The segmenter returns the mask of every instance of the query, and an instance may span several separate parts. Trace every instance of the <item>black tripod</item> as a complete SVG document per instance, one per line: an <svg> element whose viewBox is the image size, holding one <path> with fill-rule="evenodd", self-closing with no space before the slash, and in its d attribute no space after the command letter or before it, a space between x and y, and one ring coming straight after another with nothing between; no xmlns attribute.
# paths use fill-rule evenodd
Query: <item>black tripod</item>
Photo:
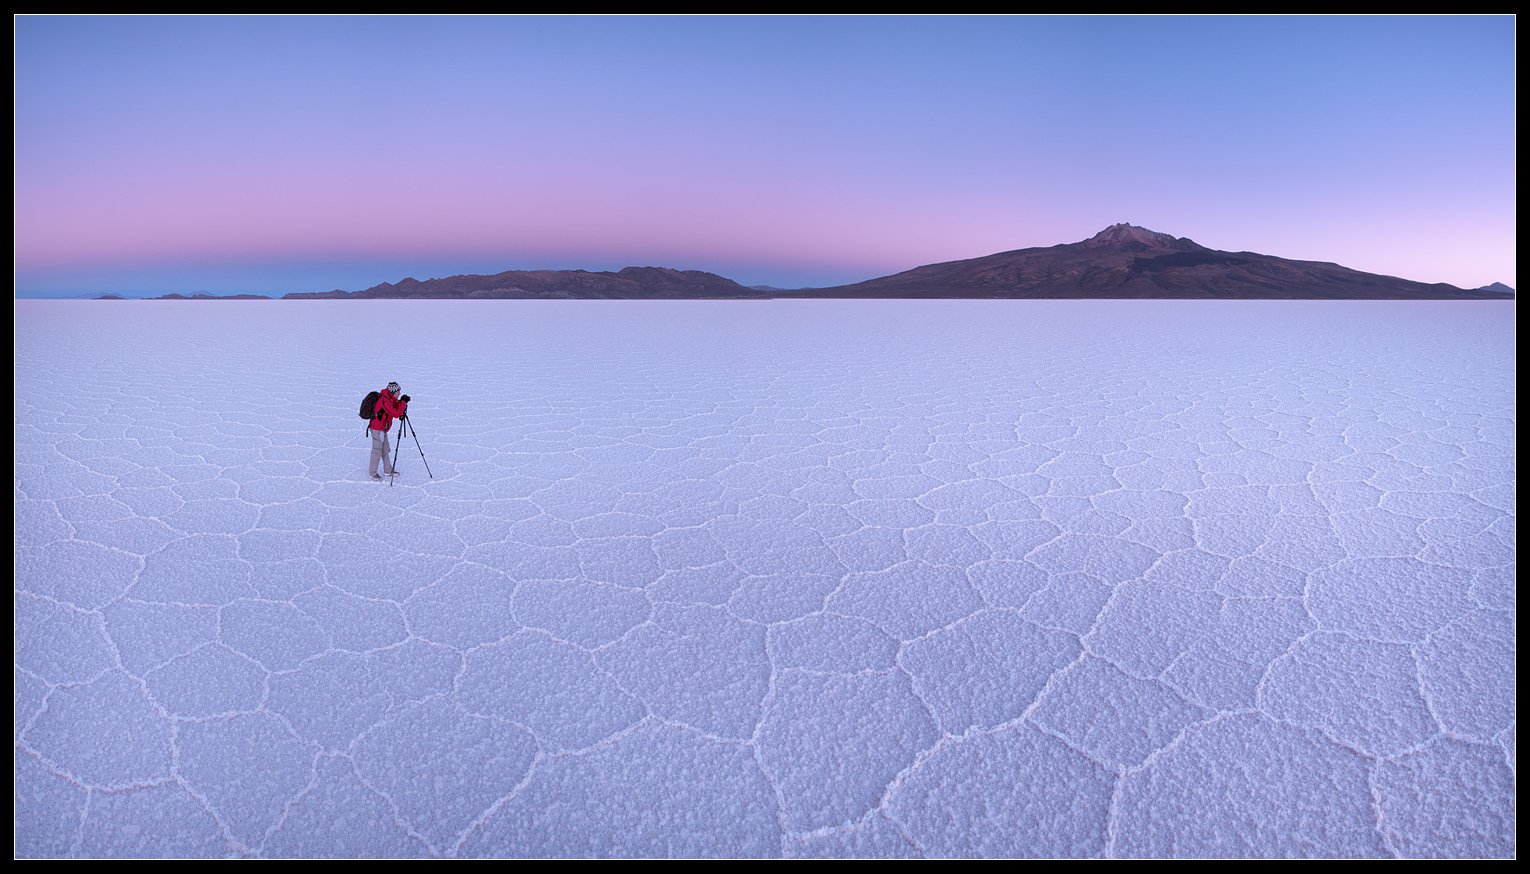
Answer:
<svg viewBox="0 0 1530 874"><path fill-rule="evenodd" d="M403 433L407 429L413 438L419 452L426 467L429 477L433 479L433 473L430 469L426 458L421 447L415 430L409 417L405 415L399 418L400 426L400 431L396 437L394 454L393 459L394 469L396 473L398 460L398 452L401 447ZM391 477L389 484L391 488L395 477Z"/></svg>

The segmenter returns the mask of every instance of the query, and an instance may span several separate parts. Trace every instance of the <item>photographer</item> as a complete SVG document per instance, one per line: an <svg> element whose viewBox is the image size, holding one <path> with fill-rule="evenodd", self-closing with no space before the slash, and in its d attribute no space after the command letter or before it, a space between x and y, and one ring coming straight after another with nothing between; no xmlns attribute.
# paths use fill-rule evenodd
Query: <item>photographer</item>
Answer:
<svg viewBox="0 0 1530 874"><path fill-rule="evenodd" d="M384 478L378 473L379 460L383 462L384 476L396 476L388 444L388 433L394 420L405 416L410 396L400 394L400 387L397 382L391 382L381 390L374 406L369 428L371 443L369 466L369 476L376 481Z"/></svg>

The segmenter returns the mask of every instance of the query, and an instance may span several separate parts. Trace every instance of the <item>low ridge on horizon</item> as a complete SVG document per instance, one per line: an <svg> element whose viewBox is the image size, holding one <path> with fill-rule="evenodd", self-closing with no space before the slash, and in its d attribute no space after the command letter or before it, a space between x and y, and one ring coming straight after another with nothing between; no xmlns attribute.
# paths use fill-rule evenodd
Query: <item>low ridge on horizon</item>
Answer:
<svg viewBox="0 0 1530 874"><path fill-rule="evenodd" d="M821 288L778 289L767 286L745 286L714 273L665 267L625 267L618 271L554 270L510 270L490 275L466 274L423 280L408 278L362 290L290 293L280 299L761 299L768 298L1093 299L1513 299L1514 289L1500 282L1473 290L1364 272L1329 262L1294 260L1246 251L1230 252L1210 249L1191 240L1123 222L1113 224L1080 242L1013 250L969 259L931 264L857 283ZM171 295L150 298L157 300L252 299L262 295ZM99 299L122 299L106 294Z"/></svg>

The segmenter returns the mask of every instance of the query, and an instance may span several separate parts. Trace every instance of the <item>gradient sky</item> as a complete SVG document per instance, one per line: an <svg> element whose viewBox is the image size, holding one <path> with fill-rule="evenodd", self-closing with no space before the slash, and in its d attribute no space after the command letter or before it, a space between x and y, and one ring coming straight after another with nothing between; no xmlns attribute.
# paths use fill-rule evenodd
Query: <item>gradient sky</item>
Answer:
<svg viewBox="0 0 1530 874"><path fill-rule="evenodd" d="M711 270L744 283L790 287L853 282L929 263L1083 239L1121 220L1228 250L1249 250L1463 287L1515 281L1515 18L1483 17L538 18L24 17L15 18L14 257L17 296L358 290L384 281L529 268L613 269L636 264Z"/></svg>

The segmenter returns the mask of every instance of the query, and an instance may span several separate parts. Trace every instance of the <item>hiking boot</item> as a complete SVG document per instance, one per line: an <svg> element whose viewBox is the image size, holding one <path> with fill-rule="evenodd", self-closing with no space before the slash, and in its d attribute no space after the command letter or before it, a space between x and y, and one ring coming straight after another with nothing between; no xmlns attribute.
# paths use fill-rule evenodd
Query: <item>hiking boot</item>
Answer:
<svg viewBox="0 0 1530 874"><path fill-rule="evenodd" d="M371 479L380 481L384 478L381 475L373 473L369 475Z"/></svg>

